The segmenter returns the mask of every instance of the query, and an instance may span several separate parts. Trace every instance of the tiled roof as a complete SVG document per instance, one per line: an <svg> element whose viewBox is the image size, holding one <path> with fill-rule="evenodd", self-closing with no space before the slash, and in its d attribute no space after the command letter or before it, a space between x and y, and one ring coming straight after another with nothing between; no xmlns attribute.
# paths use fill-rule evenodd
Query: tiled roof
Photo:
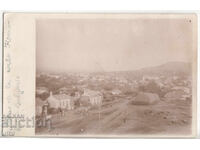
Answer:
<svg viewBox="0 0 200 150"><path fill-rule="evenodd" d="M97 91L87 90L87 95L90 96L101 96L102 95L101 92Z"/></svg>
<svg viewBox="0 0 200 150"><path fill-rule="evenodd" d="M53 95L53 97L54 97L58 100L68 99L72 99L72 97L68 95L64 94L56 94L58 95Z"/></svg>

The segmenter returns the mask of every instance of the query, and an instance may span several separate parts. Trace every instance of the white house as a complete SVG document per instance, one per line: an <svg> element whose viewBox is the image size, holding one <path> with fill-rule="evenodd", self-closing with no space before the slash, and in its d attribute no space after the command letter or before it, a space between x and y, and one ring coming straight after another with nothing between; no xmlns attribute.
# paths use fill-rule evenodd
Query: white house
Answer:
<svg viewBox="0 0 200 150"><path fill-rule="evenodd" d="M103 100L103 96L101 92L97 91L93 91L88 89L84 89L83 97L84 96L88 96L90 101L90 104L93 105L101 105Z"/></svg>
<svg viewBox="0 0 200 150"><path fill-rule="evenodd" d="M115 90L111 90L113 91L111 92L113 95L117 95L121 94L121 91L117 89L113 89Z"/></svg>
<svg viewBox="0 0 200 150"><path fill-rule="evenodd" d="M59 95L54 95L54 96L59 102L59 107L62 109L73 110L74 108L74 102L72 97L68 95L64 94L57 94Z"/></svg>
<svg viewBox="0 0 200 150"><path fill-rule="evenodd" d="M57 108L55 109L59 108L63 109L72 110L74 109L74 105L73 98L70 96L65 94L61 94L53 95L51 91L50 94L50 95L47 100L50 106L50 108Z"/></svg>
<svg viewBox="0 0 200 150"><path fill-rule="evenodd" d="M49 104L50 109L51 108L55 108L55 109L59 108L59 101L56 99L52 93L51 91L50 94L50 95L47 99L47 100Z"/></svg>

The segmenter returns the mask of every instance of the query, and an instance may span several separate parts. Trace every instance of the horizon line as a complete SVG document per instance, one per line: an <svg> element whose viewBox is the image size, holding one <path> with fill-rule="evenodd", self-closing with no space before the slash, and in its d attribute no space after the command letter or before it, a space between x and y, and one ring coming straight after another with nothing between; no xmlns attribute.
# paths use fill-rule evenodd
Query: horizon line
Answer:
<svg viewBox="0 0 200 150"><path fill-rule="evenodd" d="M65 71L51 70L45 69L47 70L37 69L36 68L36 73L39 72L53 72L66 73L70 73L68 72L73 73L81 73L79 72L86 73L90 73L109 72L107 73L112 72L122 72L131 71L135 71L144 69L148 68L161 66L169 63L184 63L189 64L192 62L180 61L168 61L168 62L157 65L153 65L145 67L142 67L138 69L121 70L112 70L108 71L104 70L99 71L101 70L97 71L85 70L71 70Z"/></svg>

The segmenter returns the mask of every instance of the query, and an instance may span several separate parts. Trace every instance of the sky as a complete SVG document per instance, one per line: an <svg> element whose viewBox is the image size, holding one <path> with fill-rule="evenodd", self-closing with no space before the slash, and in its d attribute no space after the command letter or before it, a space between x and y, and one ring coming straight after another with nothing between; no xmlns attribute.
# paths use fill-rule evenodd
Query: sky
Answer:
<svg viewBox="0 0 200 150"><path fill-rule="evenodd" d="M38 70L49 71L60 71L64 72L71 71L121 71L138 69L150 66L154 66L166 63L172 61L178 61L191 62L191 57L193 44L192 41L192 22L188 19L147 19L143 19L138 19L41 19L36 21L36 66Z"/></svg>

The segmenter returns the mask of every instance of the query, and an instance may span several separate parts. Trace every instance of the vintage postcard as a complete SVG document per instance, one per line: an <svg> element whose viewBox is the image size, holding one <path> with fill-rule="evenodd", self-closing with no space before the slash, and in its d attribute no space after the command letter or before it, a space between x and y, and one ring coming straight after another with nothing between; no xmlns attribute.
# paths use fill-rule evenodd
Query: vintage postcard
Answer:
<svg viewBox="0 0 200 150"><path fill-rule="evenodd" d="M169 137L178 138L195 137L197 133L196 125L197 121L197 25L197 14L104 14L100 14L36 13L4 13L3 43L3 109L2 132L4 136L69 137L125 137L129 138L142 137L146 138L153 137Z"/></svg>

